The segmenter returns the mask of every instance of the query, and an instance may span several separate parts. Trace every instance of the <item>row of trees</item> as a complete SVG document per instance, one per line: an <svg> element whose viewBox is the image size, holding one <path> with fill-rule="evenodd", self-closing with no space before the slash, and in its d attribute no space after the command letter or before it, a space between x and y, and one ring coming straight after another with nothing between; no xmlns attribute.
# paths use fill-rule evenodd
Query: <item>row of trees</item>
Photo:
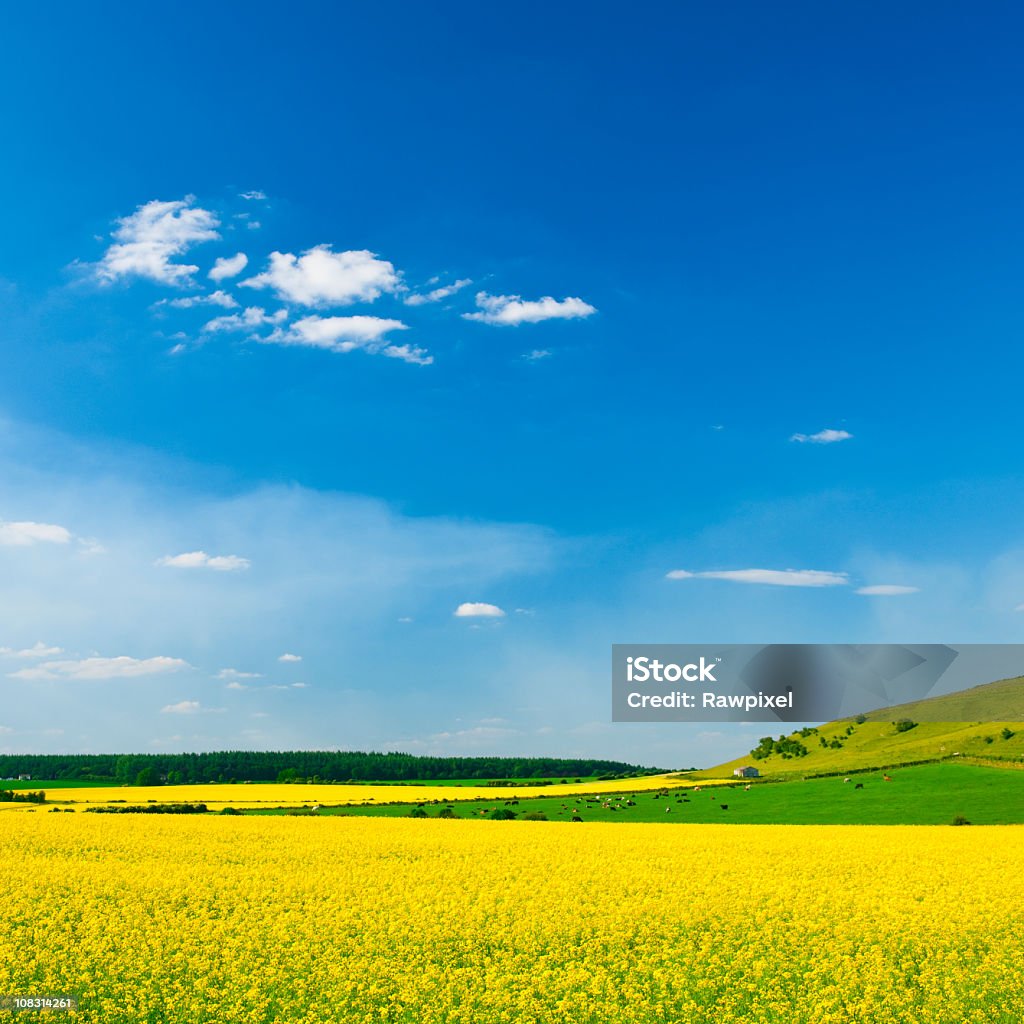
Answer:
<svg viewBox="0 0 1024 1024"><path fill-rule="evenodd" d="M6 790L0 789L0 802L14 802L45 803L45 792L41 791L28 791Z"/></svg>
<svg viewBox="0 0 1024 1024"><path fill-rule="evenodd" d="M361 781L396 781L407 782L464 779L502 779L653 774L659 770L616 761L583 758L431 757L401 753L316 751L226 751L209 753L105 755L0 755L0 779L29 774L33 779L106 780L128 784L270 781L288 777L332 782Z"/></svg>

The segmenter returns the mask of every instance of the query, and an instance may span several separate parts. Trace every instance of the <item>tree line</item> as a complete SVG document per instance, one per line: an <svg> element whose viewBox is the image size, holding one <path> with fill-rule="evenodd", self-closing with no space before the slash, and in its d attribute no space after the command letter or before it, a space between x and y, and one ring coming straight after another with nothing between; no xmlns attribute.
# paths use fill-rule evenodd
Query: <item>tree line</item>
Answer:
<svg viewBox="0 0 1024 1024"><path fill-rule="evenodd" d="M445 757L412 755L403 753L314 751L226 751L198 753L93 754L0 754L0 780L27 774L33 779L108 780L117 783L140 784L309 780L332 782L394 781L399 782L547 778L653 774L661 770L603 759L536 757Z"/></svg>

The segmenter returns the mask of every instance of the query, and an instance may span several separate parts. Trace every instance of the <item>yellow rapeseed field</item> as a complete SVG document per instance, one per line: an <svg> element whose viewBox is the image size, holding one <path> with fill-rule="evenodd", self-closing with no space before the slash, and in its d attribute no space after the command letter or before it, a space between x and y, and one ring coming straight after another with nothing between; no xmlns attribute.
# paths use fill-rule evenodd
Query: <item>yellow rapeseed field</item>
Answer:
<svg viewBox="0 0 1024 1024"><path fill-rule="evenodd" d="M693 780L675 773L622 780L511 787L380 784L204 784L146 787L125 786L115 787L54 788L44 787L48 803L66 806L124 803L136 805L151 802L204 803L213 810L228 806L248 809L319 804L367 804L485 799L501 799L649 791L667 788L705 787L724 784L729 780ZM24 810L28 805L21 803L0 803L0 812Z"/></svg>
<svg viewBox="0 0 1024 1024"><path fill-rule="evenodd" d="M1024 827L834 827L589 824L344 818L135 816L48 813L41 810L3 817L0 833L0 994L72 993L81 999L78 1021L260 1024L341 1022L432 1024L604 1024L776 1022L780 1024L1019 1024L1024 1014Z"/></svg>

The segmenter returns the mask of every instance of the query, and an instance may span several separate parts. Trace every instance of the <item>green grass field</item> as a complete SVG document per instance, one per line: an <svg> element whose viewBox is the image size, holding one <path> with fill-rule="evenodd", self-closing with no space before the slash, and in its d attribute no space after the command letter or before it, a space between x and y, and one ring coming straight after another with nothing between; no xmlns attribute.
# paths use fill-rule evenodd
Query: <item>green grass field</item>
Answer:
<svg viewBox="0 0 1024 1024"><path fill-rule="evenodd" d="M31 780L0 780L0 790L37 790L49 788L62 788L60 789L106 787L111 785L110 781L76 780L33 779Z"/></svg>
<svg viewBox="0 0 1024 1024"><path fill-rule="evenodd" d="M884 781L882 772L857 774L845 783L842 777L765 783L697 791L672 791L667 797L649 793L621 794L622 799L578 800L543 797L517 801L456 801L450 804L423 804L428 817L435 817L444 806L451 806L459 818L485 818L499 808L514 811L518 818L531 811L542 811L549 820L570 821L576 813L586 822L629 822L775 824L950 824L957 815L974 824L1024 824L1024 771L964 764L948 763L890 770L891 782ZM322 807L318 815L408 817L416 804L402 804L367 807ZM304 810L275 809L243 812L251 814L310 813Z"/></svg>

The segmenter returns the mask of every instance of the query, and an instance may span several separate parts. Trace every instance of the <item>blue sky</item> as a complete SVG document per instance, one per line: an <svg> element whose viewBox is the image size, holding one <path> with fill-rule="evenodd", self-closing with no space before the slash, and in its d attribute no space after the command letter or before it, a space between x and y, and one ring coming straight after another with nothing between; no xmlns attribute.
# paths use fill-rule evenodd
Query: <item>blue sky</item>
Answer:
<svg viewBox="0 0 1024 1024"><path fill-rule="evenodd" d="M326 4L116 5L36 5L8 11L0 52L6 210L0 241L0 688L0 750L97 750L331 746L457 753L581 753L680 766L739 753L761 729L611 725L608 667L611 642L1024 641L1024 546L1020 400L1024 213L1018 11L1011 5L639 5L393 7L383 11Z"/></svg>

